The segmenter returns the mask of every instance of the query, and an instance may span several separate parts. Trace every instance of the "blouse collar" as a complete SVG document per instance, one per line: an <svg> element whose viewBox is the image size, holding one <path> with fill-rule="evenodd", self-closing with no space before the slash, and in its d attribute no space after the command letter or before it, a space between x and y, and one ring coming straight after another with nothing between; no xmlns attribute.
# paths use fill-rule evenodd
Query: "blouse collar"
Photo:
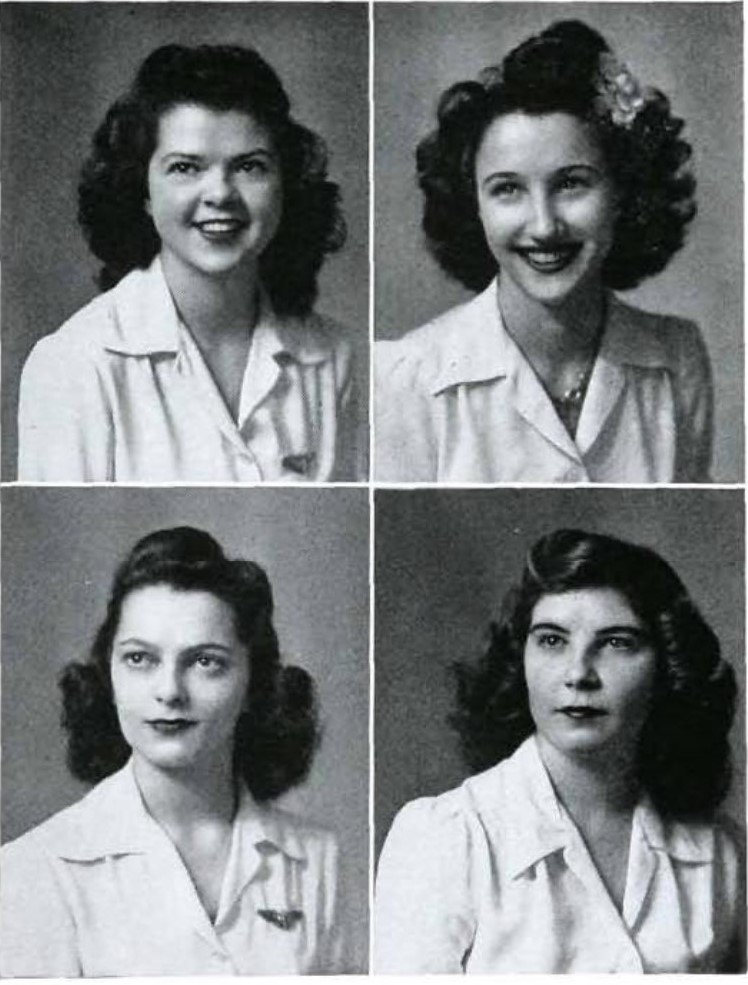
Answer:
<svg viewBox="0 0 748 985"><path fill-rule="evenodd" d="M518 352L502 321L498 303L498 280L494 279L486 289L472 300L436 320L435 327L441 322L450 327L451 337L446 356L435 369L430 392L434 395L452 386L487 381L509 375L516 363ZM652 322L658 318L628 306L611 293L608 297L607 318L598 359L606 364L619 367L630 365L646 368L672 368L672 358L660 335L653 330Z"/></svg>
<svg viewBox="0 0 748 985"><path fill-rule="evenodd" d="M524 742L511 758L467 781L465 785L478 813L484 818L489 839L494 841L510 878L515 878L548 856L570 845L575 836L573 823L557 796L541 758L534 734ZM661 818L648 796L644 794L635 809L633 820L634 836L653 851L662 852L679 861L694 863L711 863L714 858L714 832L711 825L665 820Z"/></svg>
<svg viewBox="0 0 748 985"><path fill-rule="evenodd" d="M134 269L110 291L112 302L112 317L105 331L103 345L108 350L126 356L150 356L160 354L178 354L180 347L180 319L164 275L160 258L158 254L147 269ZM279 316L273 309L267 293L262 290L260 316L255 329L270 337L269 345L276 357L291 359L303 364L313 364L325 361L332 356L332 346L321 319L313 315L304 320L303 331L300 318Z"/></svg>

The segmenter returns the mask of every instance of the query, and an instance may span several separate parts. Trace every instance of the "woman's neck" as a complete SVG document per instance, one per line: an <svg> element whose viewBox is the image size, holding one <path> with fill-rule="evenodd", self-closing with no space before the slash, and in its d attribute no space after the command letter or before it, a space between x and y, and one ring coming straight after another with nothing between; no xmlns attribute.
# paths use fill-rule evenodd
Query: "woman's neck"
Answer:
<svg viewBox="0 0 748 985"><path fill-rule="evenodd" d="M551 307L529 297L508 278L500 279L498 293L499 308L506 328L533 367L543 380L553 376L553 369L565 362L583 362L592 358L597 348L605 315L605 292L600 284L593 289L581 290L560 304Z"/></svg>
<svg viewBox="0 0 748 985"><path fill-rule="evenodd" d="M230 824L236 812L236 790L232 767L230 761L218 766L213 763L203 769L177 770L165 770L153 765L136 754L133 760L134 773L139 790L149 813L159 824L173 836L177 833L207 823Z"/></svg>
<svg viewBox="0 0 748 985"><path fill-rule="evenodd" d="M259 280L256 262L250 267L246 264L222 276L208 275L186 267L169 253L162 253L161 258L166 281L180 316L202 349L212 349L249 339L258 317L259 301Z"/></svg>
<svg viewBox="0 0 748 985"><path fill-rule="evenodd" d="M537 742L541 758L547 770L556 793L575 821L584 829L597 826L600 820L616 816L630 816L640 795L640 788L634 754L627 750L619 749L604 753L572 756L560 751L538 735Z"/></svg>

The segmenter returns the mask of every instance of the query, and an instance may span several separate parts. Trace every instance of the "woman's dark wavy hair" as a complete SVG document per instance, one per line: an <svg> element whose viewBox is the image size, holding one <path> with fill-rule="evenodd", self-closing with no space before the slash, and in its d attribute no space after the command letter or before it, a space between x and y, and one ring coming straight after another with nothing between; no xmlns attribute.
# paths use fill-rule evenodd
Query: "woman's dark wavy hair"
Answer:
<svg viewBox="0 0 748 985"><path fill-rule="evenodd" d="M338 185L327 179L327 150L321 138L291 118L289 100L275 71L253 50L231 45L203 45L193 48L171 45L158 48L144 60L129 91L110 108L94 136L92 152L83 167L79 188L79 220L91 251L104 263L99 276L99 287L109 289L131 270L148 266L161 247L153 222L145 209L148 165L156 146L160 115L178 104L194 104L220 111L236 110L249 113L268 130L280 159L283 187L283 206L279 229L260 257L260 275L276 311L282 314L303 315L309 311L317 295L317 276L326 254L341 248L345 238Z"/></svg>
<svg viewBox="0 0 748 985"><path fill-rule="evenodd" d="M691 146L680 137L684 122L671 114L667 96L654 89L643 90L644 103L628 125L616 122L601 96L601 56L611 58L606 40L580 21L561 21L523 42L509 53L500 67L487 68L476 81L459 82L448 89L438 102L438 127L419 144L416 155L419 184L425 196L423 226L430 250L444 271L472 290L483 290L496 274L496 261L489 250L478 212L474 172L476 151L488 126L498 116L514 112L538 115L564 111L594 126L620 199L612 246L601 273L606 287L625 290L663 269L683 244L686 227L695 214L695 179L683 168L691 155Z"/></svg>
<svg viewBox="0 0 748 985"><path fill-rule="evenodd" d="M583 588L612 588L622 593L650 633L658 659L653 704L640 739L638 769L641 782L662 815L680 818L709 816L725 796L730 784L730 756L728 734L735 711L736 687L733 669L720 656L720 643L695 606L674 570L655 551L609 537L575 530L559 530L538 540L529 552L520 584L506 594L499 622L491 625L488 649L477 665L459 663L454 666L457 683L457 710L449 719L459 734L463 753L473 772L482 771L510 755L535 729L529 706L523 661L524 648L534 607L542 596Z"/></svg>
<svg viewBox="0 0 748 985"><path fill-rule="evenodd" d="M207 591L225 602L233 611L238 639L247 646L250 669L246 711L238 721L234 743L234 766L257 801L273 799L306 778L318 741L317 712L314 685L309 673L298 667L281 665L277 638L272 621L273 601L270 583L263 569L251 561L226 558L219 544L206 532L187 527L157 531L140 540L116 572L105 619L98 631L86 662L68 664L60 679L63 701L62 723L68 734L68 765L75 777L94 784L119 769L127 760L131 751L121 732L114 702L110 671L111 651L125 598L133 591L146 586L164 584L181 591Z"/></svg>

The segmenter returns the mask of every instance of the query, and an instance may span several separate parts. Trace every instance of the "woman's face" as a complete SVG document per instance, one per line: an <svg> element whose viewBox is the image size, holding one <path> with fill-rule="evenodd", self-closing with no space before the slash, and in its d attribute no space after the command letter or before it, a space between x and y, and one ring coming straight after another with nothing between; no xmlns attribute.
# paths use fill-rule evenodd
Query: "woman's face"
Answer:
<svg viewBox="0 0 748 985"><path fill-rule="evenodd" d="M227 603L207 591L179 591L164 583L133 590L124 600L111 654L111 679L121 730L134 755L158 768L179 770L224 765L232 759L235 726L244 708L249 680L248 650L237 637L233 610Z"/></svg>
<svg viewBox="0 0 748 985"><path fill-rule="evenodd" d="M613 588L587 588L543 596L534 606L524 652L524 665L531 712L541 744L571 758L609 752L618 759L634 761L642 728L648 716L653 696L656 667L656 653L646 627L634 612L625 596Z"/></svg>
<svg viewBox="0 0 748 985"><path fill-rule="evenodd" d="M282 181L280 161L269 132L249 114L241 111L217 111L201 105L180 104L164 112L159 121L157 144L148 168L148 198L146 205L161 241L162 259L167 270L177 268L184 274L198 273L221 277L246 268L254 269L259 257L277 231L282 211Z"/></svg>
<svg viewBox="0 0 748 985"><path fill-rule="evenodd" d="M504 277L529 298L548 306L558 305L583 288L600 287L602 265L611 248L617 210L615 189L600 147L590 127L574 116L560 112L537 116L516 112L495 118L484 133L476 155L475 172L479 213L489 247Z"/></svg>

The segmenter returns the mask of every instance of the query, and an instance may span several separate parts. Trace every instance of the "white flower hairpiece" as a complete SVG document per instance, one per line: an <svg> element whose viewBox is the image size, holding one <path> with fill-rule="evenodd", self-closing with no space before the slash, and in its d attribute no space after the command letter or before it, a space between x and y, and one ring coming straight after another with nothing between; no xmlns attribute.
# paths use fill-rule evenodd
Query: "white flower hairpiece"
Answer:
<svg viewBox="0 0 748 985"><path fill-rule="evenodd" d="M611 52L605 52L600 55L597 83L598 96L597 103L602 112L609 112L614 124L629 128L646 102L647 91L642 89L637 79L625 64L617 60Z"/></svg>

